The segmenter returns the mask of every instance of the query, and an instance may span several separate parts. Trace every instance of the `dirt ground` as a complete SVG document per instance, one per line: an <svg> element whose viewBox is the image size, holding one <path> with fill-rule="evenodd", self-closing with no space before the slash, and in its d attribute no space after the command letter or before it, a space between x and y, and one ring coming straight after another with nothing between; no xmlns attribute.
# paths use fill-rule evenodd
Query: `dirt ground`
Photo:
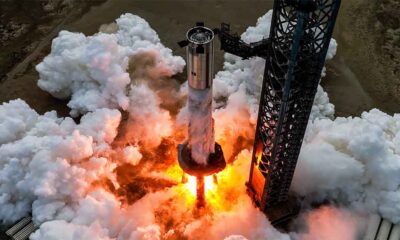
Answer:
<svg viewBox="0 0 400 240"><path fill-rule="evenodd" d="M323 84L328 92L332 101L336 106L338 115L342 115L357 114L365 110L372 108L378 108L390 114L400 112L400 1L396 0L348 0L343 1L336 27L335 36L339 44L338 53L334 60L328 64L328 77L324 79Z"/></svg>
<svg viewBox="0 0 400 240"><path fill-rule="evenodd" d="M69 110L66 105L67 101L62 101L54 98L49 94L39 89L37 85L38 75L35 69L36 64L40 62L50 51L52 39L57 36L58 32L63 29L67 23L72 22L79 18L87 12L94 6L102 3L106 0L94 0L88 1L72 0L68 1L60 0L41 0L37 1L27 0L2 0L0 3L0 102L6 102L18 98L25 100L28 104L40 113L55 110L62 116L68 115Z"/></svg>
<svg viewBox="0 0 400 240"><path fill-rule="evenodd" d="M61 29L92 34L103 24L111 22L123 13L128 12L144 17L158 33L163 43L179 55L184 56L184 50L179 48L176 43L183 38L186 30L199 20L204 20L208 26L217 27L222 22L229 22L233 31L241 33L249 26L255 24L257 19L272 7L272 0L119 0L68 1L70 5L63 5L63 1L59 0L23 1L1 1L0 6L0 93L0 103L21 97L40 113L55 109L62 117L68 114L67 102L55 99L38 88L36 84L38 77L34 67L50 51L51 41ZM378 108L390 113L400 112L400 88L397 50L399 22L386 20L390 14L396 16L396 0L379 1L375 0L344 0L340 11L335 36L339 44L338 53L334 60L328 63L327 76L322 82L336 108L337 115L342 116L356 115L372 108ZM221 69L223 58L222 51L216 53L216 70Z"/></svg>

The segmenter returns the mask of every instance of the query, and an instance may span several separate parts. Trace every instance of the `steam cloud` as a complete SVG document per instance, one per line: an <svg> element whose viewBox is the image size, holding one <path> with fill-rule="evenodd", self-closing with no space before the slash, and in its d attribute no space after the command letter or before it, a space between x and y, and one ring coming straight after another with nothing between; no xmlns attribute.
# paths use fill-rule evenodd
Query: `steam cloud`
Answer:
<svg viewBox="0 0 400 240"><path fill-rule="evenodd" d="M126 111L129 107L128 86L132 82L127 71L130 58L142 54L151 54L154 59L157 71L157 77L170 76L182 71L185 63L181 57L173 56L172 51L161 44L157 34L144 19L130 14L125 14L116 20L116 33L99 33L88 37L81 33L74 33L66 31L61 31L58 37L53 40L51 53L37 67L40 77L38 83L39 87L56 97L63 98L72 97L68 104L71 109L71 115L75 116L79 113L84 113L101 108L121 108Z"/></svg>
<svg viewBox="0 0 400 240"><path fill-rule="evenodd" d="M20 99L0 104L0 220L4 223L11 223L30 213L40 227L30 238L34 240L123 239L163 239L184 237L190 239L328 239L331 234L340 234L351 239L357 236L359 214L376 212L396 223L400 222L400 115L390 116L375 109L353 118L333 118L334 108L323 89L319 87L293 183L293 191L305 197L304 203L320 203L328 200L342 207L321 208L304 214L305 228L294 229L291 234L283 234L273 228L263 214L252 205L244 186L248 175L250 156L249 146L254 133L262 81L264 62L258 58L244 60L229 54L225 55L224 69L217 74L214 81L214 111L216 139L223 147L226 157L232 162L219 176L218 199L227 199L227 204L219 207L212 214L194 218L182 193L187 190L181 184L148 193L134 203L128 204L115 192L121 187L117 169L125 164L145 167L147 152L152 151L179 130L174 129L174 115L163 106L154 82L182 71L184 64L183 59L172 55L172 51L161 44L158 37L145 20L130 14L124 14L103 32L91 36L63 31L54 39L51 53L37 67L40 77L39 86L59 98L68 98L72 116L84 114L78 124L71 118L57 118L55 111L39 115ZM245 42L257 41L268 34L272 12L268 12L241 36ZM130 72L134 58L150 58L152 68L144 75L137 71ZM158 179L169 179L167 174L143 167L141 171ZM327 59L333 58L336 50L336 42L332 40ZM178 121L185 121L185 108L177 116ZM332 233L332 225L341 231ZM335 224L326 225L327 218ZM123 141L125 145L114 144ZM151 159L158 162L164 159Z"/></svg>

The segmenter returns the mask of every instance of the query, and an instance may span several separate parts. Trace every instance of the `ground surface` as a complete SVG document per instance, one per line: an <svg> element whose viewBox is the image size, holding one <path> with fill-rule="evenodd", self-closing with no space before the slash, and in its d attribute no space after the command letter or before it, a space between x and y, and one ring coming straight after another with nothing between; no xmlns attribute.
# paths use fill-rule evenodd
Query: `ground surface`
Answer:
<svg viewBox="0 0 400 240"><path fill-rule="evenodd" d="M33 67L49 52L51 41L61 29L65 29L91 34L95 33L102 24L111 22L123 13L128 12L144 17L158 33L164 44L174 50L175 54L184 55L184 51L176 46L176 42L183 39L186 30L199 20L205 20L208 26L217 27L221 21L231 23L233 30L240 33L250 25L254 25L257 19L272 7L272 0L251 0L247 1L237 0L193 0L189 1L179 0L115 0L69 1L53 0L33 1L29 0L15 1L9 0L0 3L0 90L0 102L8 101L17 98L22 98L40 113L55 109L61 115L67 115L69 111L65 101L56 100L36 86L38 75ZM346 116L357 114L375 107L390 113L400 112L400 85L399 74L400 54L399 1L393 0L376 1L347 0L343 1L335 34L339 44L338 53L334 60L328 64L328 76L324 79L323 84L336 108L338 116ZM222 52L216 52L216 71L222 66Z"/></svg>
<svg viewBox="0 0 400 240"><path fill-rule="evenodd" d="M386 0L382 1L372 0L345 0L342 4L336 28L335 37L339 43L338 53L333 62L329 64L328 78L323 81L333 103L337 106L338 114L341 115L356 114L374 107L378 108L388 113L394 113L399 112L400 108L400 2L396 0Z"/></svg>

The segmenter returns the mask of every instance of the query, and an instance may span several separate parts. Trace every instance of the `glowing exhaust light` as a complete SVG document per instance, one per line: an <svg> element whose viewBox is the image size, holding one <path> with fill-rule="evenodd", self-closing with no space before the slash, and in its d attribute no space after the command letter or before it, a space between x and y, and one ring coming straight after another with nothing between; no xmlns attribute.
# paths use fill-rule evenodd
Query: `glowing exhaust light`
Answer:
<svg viewBox="0 0 400 240"><path fill-rule="evenodd" d="M186 185L188 190L189 190L189 192L195 196L196 196L197 182L197 181L196 177L188 175L187 176L187 181Z"/></svg>
<svg viewBox="0 0 400 240"><path fill-rule="evenodd" d="M213 190L215 187L215 185L214 180L212 175L210 176L206 176L205 179L205 191L206 193Z"/></svg>
<svg viewBox="0 0 400 240"><path fill-rule="evenodd" d="M260 165L262 158L262 154L263 148L262 143L260 143L257 145L256 154L257 159L256 161L256 165L259 166L260 166Z"/></svg>
<svg viewBox="0 0 400 240"><path fill-rule="evenodd" d="M196 196L197 190L197 181L196 177L188 175L187 176L187 182L185 183L186 187L189 191L189 192L195 196ZM206 193L211 191L215 190L216 186L216 185L213 175L204 177L204 183L205 191Z"/></svg>

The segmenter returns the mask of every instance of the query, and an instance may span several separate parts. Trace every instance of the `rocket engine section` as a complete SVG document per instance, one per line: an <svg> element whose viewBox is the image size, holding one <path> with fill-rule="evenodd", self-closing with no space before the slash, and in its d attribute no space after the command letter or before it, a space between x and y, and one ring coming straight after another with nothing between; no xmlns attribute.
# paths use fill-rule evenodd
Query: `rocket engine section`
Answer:
<svg viewBox="0 0 400 240"><path fill-rule="evenodd" d="M213 76L214 54L213 42L214 38L214 33L211 29L204 27L204 23L197 23L197 26L189 30L186 35L187 39L178 43L182 47L186 47L187 53L188 99L188 111L189 115L188 128L188 141L178 146L178 161L180 166L184 172L197 178L197 204L199 208L205 206L204 191L204 176L212 175L224 169L226 165L221 146L215 142L214 135L214 121L212 117L212 84Z"/></svg>

